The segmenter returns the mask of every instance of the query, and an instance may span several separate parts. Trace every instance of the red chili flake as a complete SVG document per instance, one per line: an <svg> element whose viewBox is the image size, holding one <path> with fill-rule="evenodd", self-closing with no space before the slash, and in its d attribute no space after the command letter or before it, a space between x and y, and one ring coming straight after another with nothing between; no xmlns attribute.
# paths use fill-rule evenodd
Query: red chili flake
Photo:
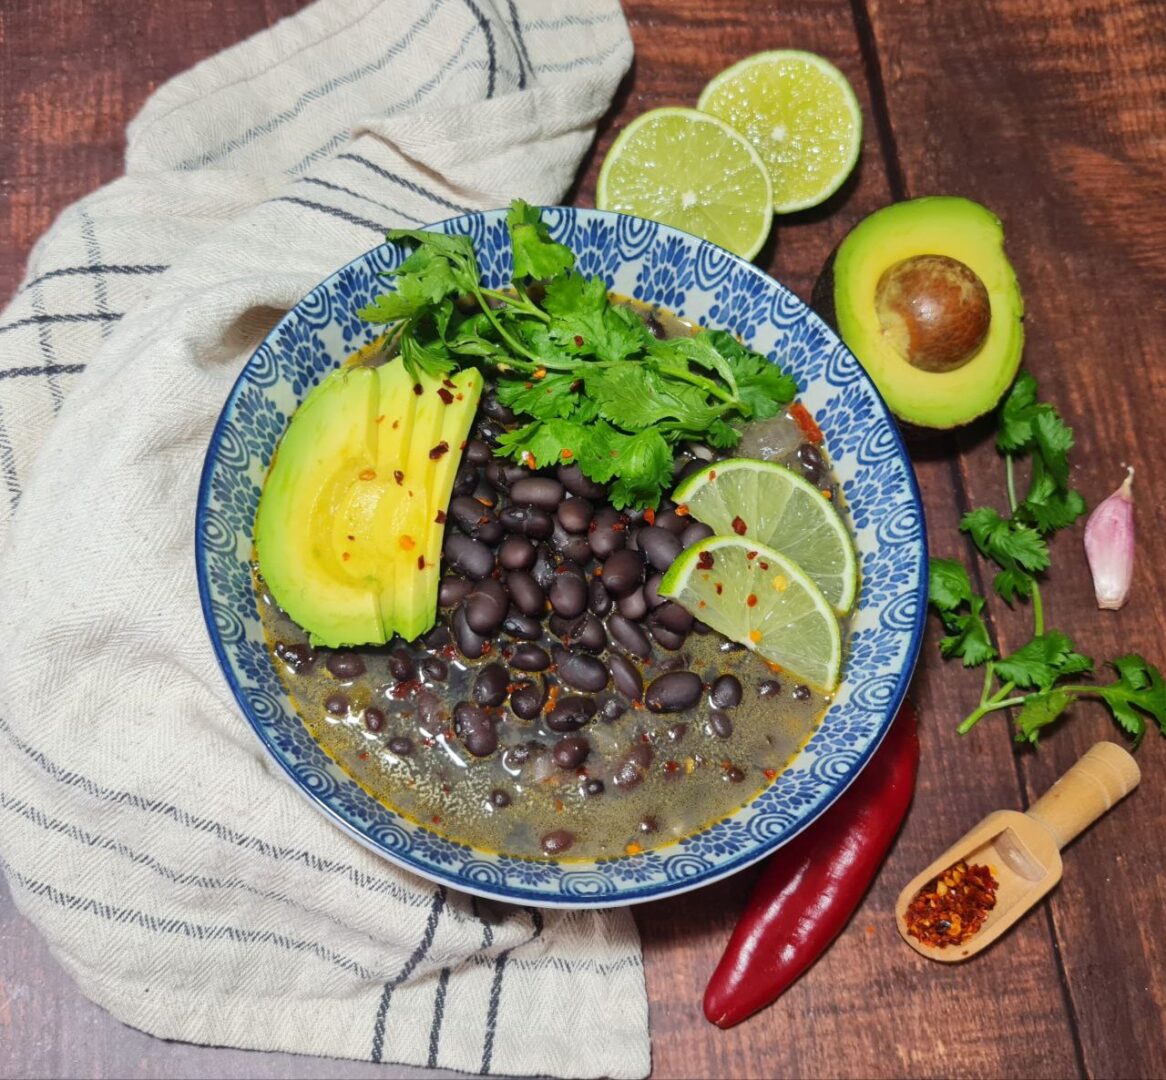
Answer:
<svg viewBox="0 0 1166 1080"><path fill-rule="evenodd" d="M446 405L448 405L452 403L454 399L452 393L448 390L442 387L437 389L437 394Z"/></svg>
<svg viewBox="0 0 1166 1080"><path fill-rule="evenodd" d="M350 541L355 541L355 535L351 534L348 534L346 538Z"/></svg>
<svg viewBox="0 0 1166 1080"><path fill-rule="evenodd" d="M404 473L399 470L395 470L393 476L394 474L394 479L398 486L402 485L404 478Z"/></svg>
<svg viewBox="0 0 1166 1080"><path fill-rule="evenodd" d="M540 367L532 373L532 377L536 380L540 380L544 378L547 373L545 368Z"/></svg>
<svg viewBox="0 0 1166 1080"><path fill-rule="evenodd" d="M907 932L924 943L940 949L965 942L979 930L997 903L996 892L999 886L989 866L974 864L970 865L961 860L925 885L911 901L905 914Z"/></svg>
<svg viewBox="0 0 1166 1080"><path fill-rule="evenodd" d="M358 759L364 761L368 760L369 755L367 751L362 751L357 755Z"/></svg>
<svg viewBox="0 0 1166 1080"><path fill-rule="evenodd" d="M400 424L400 419L395 419L391 426L394 430L398 429Z"/></svg>
<svg viewBox="0 0 1166 1080"><path fill-rule="evenodd" d="M459 450L464 451L468 444L468 439L462 439L459 445Z"/></svg>
<svg viewBox="0 0 1166 1080"><path fill-rule="evenodd" d="M416 396L421 396L423 393L423 386L419 383L415 383L413 387L413 391Z"/></svg>
<svg viewBox="0 0 1166 1080"><path fill-rule="evenodd" d="M763 571L767 571L769 568L769 563L765 561L760 561L759 566Z"/></svg>
<svg viewBox="0 0 1166 1080"><path fill-rule="evenodd" d="M758 601L757 595L753 594L749 594L747 598L747 607L755 607Z"/></svg>
<svg viewBox="0 0 1166 1080"><path fill-rule="evenodd" d="M369 481L375 479L377 474L375 470L371 468L366 468L359 473L359 479L363 481Z"/></svg>
<svg viewBox="0 0 1166 1080"><path fill-rule="evenodd" d="M746 556L747 560L751 561L756 558L759 552L755 551L748 551Z"/></svg>
<svg viewBox="0 0 1166 1080"><path fill-rule="evenodd" d="M348 561L350 558L350 554L347 552L342 552L341 557L343 561Z"/></svg>
<svg viewBox="0 0 1166 1080"><path fill-rule="evenodd" d="M718 596L723 594L723 583L719 582L715 584L715 590Z"/></svg>
<svg viewBox="0 0 1166 1080"><path fill-rule="evenodd" d="M401 549L407 551L415 549L416 544L415 540L408 534L402 534L399 538L399 545Z"/></svg>
<svg viewBox="0 0 1166 1080"><path fill-rule="evenodd" d="M524 384L524 388L529 390L533 388L533 382L525 382Z"/></svg>
<svg viewBox="0 0 1166 1080"><path fill-rule="evenodd" d="M447 377L443 379L443 385L451 390L456 388L456 384Z"/></svg>
<svg viewBox="0 0 1166 1080"><path fill-rule="evenodd" d="M708 479L711 481L715 479L717 475L717 470L710 470L708 474Z"/></svg>
<svg viewBox="0 0 1166 1080"><path fill-rule="evenodd" d="M574 344L578 347L582 347L584 343L584 338L580 335L574 335Z"/></svg>
<svg viewBox="0 0 1166 1080"><path fill-rule="evenodd" d="M429 458L432 460L439 460L449 449L449 443L443 440L429 451Z"/></svg>
<svg viewBox="0 0 1166 1080"><path fill-rule="evenodd" d="M670 760L665 762L664 767L664 771L669 774L674 774L680 770L680 765L676 761Z"/></svg>
<svg viewBox="0 0 1166 1080"><path fill-rule="evenodd" d="M675 507L674 513L680 516L687 516L691 513L687 504L681 503Z"/></svg>
<svg viewBox="0 0 1166 1080"><path fill-rule="evenodd" d="M431 823L435 825L441 824L442 818L438 815L433 815L431 818Z"/></svg>
<svg viewBox="0 0 1166 1080"><path fill-rule="evenodd" d="M698 602L698 607L702 609L707 608L707 603L703 599Z"/></svg>
<svg viewBox="0 0 1166 1080"><path fill-rule="evenodd" d="M747 526L743 519L739 516L735 516L731 523L731 525L735 533L739 535L744 535L747 530Z"/></svg>
<svg viewBox="0 0 1166 1080"><path fill-rule="evenodd" d="M655 524L656 517L655 510L650 507L644 510L643 518L650 526Z"/></svg>
<svg viewBox="0 0 1166 1080"><path fill-rule="evenodd" d="M377 415L376 422L378 424L383 422L385 418L385 414Z"/></svg>
<svg viewBox="0 0 1166 1080"><path fill-rule="evenodd" d="M777 770L771 768L763 770L763 774L767 780L771 781L775 779L777 775Z"/></svg>
<svg viewBox="0 0 1166 1080"><path fill-rule="evenodd" d="M793 419L808 441L816 445L823 442L823 433L806 407L799 402L791 405L788 411L789 418Z"/></svg>
<svg viewBox="0 0 1166 1080"><path fill-rule="evenodd" d="M698 568L702 570L708 570L713 568L715 560L713 554L709 551L702 551L698 558Z"/></svg>
<svg viewBox="0 0 1166 1080"><path fill-rule="evenodd" d="M461 401L464 400L464 394L460 392L455 395L457 400Z"/></svg>
<svg viewBox="0 0 1166 1080"><path fill-rule="evenodd" d="M426 563L424 555L418 556L417 564L419 570L424 570L426 566Z"/></svg>
<svg viewBox="0 0 1166 1080"><path fill-rule="evenodd" d="M573 451L568 448L564 448L561 452L561 457L565 460L569 460L574 456Z"/></svg>
<svg viewBox="0 0 1166 1080"><path fill-rule="evenodd" d="M536 468L536 460L533 454L528 450L523 451L521 456L523 465L532 471Z"/></svg>

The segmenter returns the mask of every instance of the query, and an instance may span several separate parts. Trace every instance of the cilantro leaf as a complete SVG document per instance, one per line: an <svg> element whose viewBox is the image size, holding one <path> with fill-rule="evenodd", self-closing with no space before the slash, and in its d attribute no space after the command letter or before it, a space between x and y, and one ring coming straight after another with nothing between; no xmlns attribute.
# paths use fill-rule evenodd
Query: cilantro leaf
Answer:
<svg viewBox="0 0 1166 1080"><path fill-rule="evenodd" d="M1041 532L1046 534L1071 525L1086 511L1085 501L1077 491L1061 489L1045 464L1043 458L1038 456L1033 459L1031 479L1026 497L1017 507L1016 516L1032 524Z"/></svg>
<svg viewBox="0 0 1166 1080"><path fill-rule="evenodd" d="M414 240L420 245L396 268L386 274L395 279L396 290L380 295L369 305L359 310L358 314L363 320L373 323L385 323L423 314L446 298L475 290L478 285L478 270L471 239L462 235L457 237L415 230L392 230L388 235L389 240Z"/></svg>
<svg viewBox="0 0 1166 1080"><path fill-rule="evenodd" d="M617 450L619 472L610 491L611 502L618 509L647 502L651 506L658 500L660 493L672 481L672 452L659 430L650 428L639 432L624 442Z"/></svg>
<svg viewBox="0 0 1166 1080"><path fill-rule="evenodd" d="M1035 378L1027 372L1021 372L1002 403L998 419L997 445L1002 452L1013 452L1023 450L1031 445L1033 437L1031 418L1036 401L1037 385Z"/></svg>
<svg viewBox="0 0 1166 1080"><path fill-rule="evenodd" d="M998 512L990 508L979 508L964 515L960 525L961 531L968 532L981 553L990 558L1004 568L1019 566L1030 572L1038 572L1047 568L1049 564L1049 556L1047 546L1043 538L1031 527L1014 523L1002 518Z"/></svg>
<svg viewBox="0 0 1166 1080"><path fill-rule="evenodd" d="M442 378L455 369L456 365L446 344L440 339L424 342L417 337L415 325L410 324L402 333L399 344L402 360L411 377L416 381L420 373L437 378Z"/></svg>
<svg viewBox="0 0 1166 1080"><path fill-rule="evenodd" d="M967 613L952 612L944 615L943 622L951 633L940 640L939 647L942 655L948 658L960 657L966 667L973 667L994 659L997 654L981 614L985 603L981 596L972 596Z"/></svg>
<svg viewBox="0 0 1166 1080"><path fill-rule="evenodd" d="M585 425L566 419L547 419L535 421L502 435L498 440L498 447L505 455L539 468L559 463L563 459L565 450L567 460L577 460L582 457L589 440L589 428Z"/></svg>
<svg viewBox="0 0 1166 1080"><path fill-rule="evenodd" d="M1032 420L1032 429L1036 448L1049 474L1060 489L1066 488L1068 481L1068 453L1074 445L1072 432L1052 407L1047 405L1041 405L1037 410Z"/></svg>
<svg viewBox="0 0 1166 1080"><path fill-rule="evenodd" d="M776 364L744 346L729 333L719 330L703 330L697 336L706 339L726 360L732 369L737 386L737 395L748 408L752 419L765 419L776 414L796 396L798 389L796 381Z"/></svg>
<svg viewBox="0 0 1166 1080"><path fill-rule="evenodd" d="M652 336L643 323L634 313L611 305L605 282L599 277L585 278L574 274L555 279L547 285L543 306L552 317L547 335L562 351L572 355L592 355L604 361L619 361L641 350Z"/></svg>
<svg viewBox="0 0 1166 1080"><path fill-rule="evenodd" d="M1063 632L1051 630L1033 638L1022 647L995 663L995 671L1001 678L1022 688L1037 688L1047 692L1062 676L1090 672L1093 666L1091 658L1074 651L1072 641Z"/></svg>
<svg viewBox="0 0 1166 1080"><path fill-rule="evenodd" d="M706 395L697 387L665 378L645 363L628 362L623 364L590 368L584 377L588 397L594 401L600 414L606 419L626 429L637 431L668 422L674 423L678 427L701 437L718 415L718 410L706 404Z"/></svg>
<svg viewBox="0 0 1166 1080"><path fill-rule="evenodd" d="M1140 741L1146 728L1143 713L1155 720L1163 734L1166 735L1166 684L1159 669L1137 654L1128 654L1111 661L1111 665L1119 675L1114 683L1097 687L1092 691L1104 701L1117 721L1134 739L1135 748Z"/></svg>
<svg viewBox="0 0 1166 1080"><path fill-rule="evenodd" d="M1015 738L1018 742L1027 741L1035 745L1038 741L1040 730L1056 721L1073 700L1073 695L1057 689L1043 692L1031 694L1026 697L1024 704L1015 721L1017 730Z"/></svg>
<svg viewBox="0 0 1166 1080"><path fill-rule="evenodd" d="M499 379L496 384L496 395L501 403L516 411L540 419L567 418L578 412L584 401L579 391L581 381L572 373L548 373L542 380Z"/></svg>
<svg viewBox="0 0 1166 1080"><path fill-rule="evenodd" d="M1031 597L1036 583L1035 578L1025 571L1017 568L1009 568L998 573L993 580L993 590L1010 606L1014 603L1017 597L1027 599Z"/></svg>
<svg viewBox="0 0 1166 1080"><path fill-rule="evenodd" d="M522 200L515 198L507 214L507 222L513 253L513 278L516 283L527 277L539 280L555 278L574 268L575 258L573 252L567 247L551 240L548 227L541 221L540 211Z"/></svg>
<svg viewBox="0 0 1166 1080"><path fill-rule="evenodd" d="M957 561L932 557L929 561L929 602L941 612L955 611L963 604L970 603L973 596L973 589L965 567Z"/></svg>

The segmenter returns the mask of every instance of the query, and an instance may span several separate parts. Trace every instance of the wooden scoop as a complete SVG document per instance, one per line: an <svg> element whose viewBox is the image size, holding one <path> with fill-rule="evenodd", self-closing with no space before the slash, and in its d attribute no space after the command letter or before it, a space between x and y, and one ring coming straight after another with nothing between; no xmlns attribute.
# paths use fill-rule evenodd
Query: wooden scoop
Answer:
<svg viewBox="0 0 1166 1080"><path fill-rule="evenodd" d="M984 949L1006 931L1055 886L1063 874L1060 850L1137 786L1141 771L1131 755L1115 743L1102 741L1094 745L1025 813L1003 809L990 815L948 849L904 888L895 906L896 923L903 938L915 950L928 958L948 962L963 961ZM959 861L988 866L999 885L995 905L978 931L966 941L941 948L926 944L907 933L905 916L908 906L920 889Z"/></svg>

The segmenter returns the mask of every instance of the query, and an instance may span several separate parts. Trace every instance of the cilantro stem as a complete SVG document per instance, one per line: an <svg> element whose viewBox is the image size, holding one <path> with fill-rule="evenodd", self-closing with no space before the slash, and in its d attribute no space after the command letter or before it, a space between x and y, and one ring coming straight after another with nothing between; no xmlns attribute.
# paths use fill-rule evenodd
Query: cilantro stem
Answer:
<svg viewBox="0 0 1166 1080"><path fill-rule="evenodd" d="M1032 587L1032 600L1034 619L1034 637L1039 637L1043 635L1045 630L1045 626L1042 597L1039 583L1034 580Z"/></svg>
<svg viewBox="0 0 1166 1080"><path fill-rule="evenodd" d="M744 403L729 393L721 389L716 383L685 368L660 365L659 371L679 380L687 382L700 388L746 415Z"/></svg>
<svg viewBox="0 0 1166 1080"><path fill-rule="evenodd" d="M1011 454L1005 454L1006 474L1006 480L1010 513L1014 516L1018 506L1016 495L1013 458Z"/></svg>
<svg viewBox="0 0 1166 1080"><path fill-rule="evenodd" d="M967 733L988 713L1023 702L1025 696L1010 698L1006 697L1016 688L1013 682L1006 683L991 697L987 697L987 692L993 672L993 665L989 664L986 673L985 685L980 706L970 714L957 728L957 733L962 735Z"/></svg>
<svg viewBox="0 0 1166 1080"><path fill-rule="evenodd" d="M518 295L520 302L516 302L515 295L494 289L484 288L480 290L482 296L501 301L511 308L536 318L545 323L550 323L551 317L533 302L522 286L515 285L515 291Z"/></svg>
<svg viewBox="0 0 1166 1080"><path fill-rule="evenodd" d="M994 673L994 665L990 660L986 665L980 701L981 706L985 704L988 700Z"/></svg>

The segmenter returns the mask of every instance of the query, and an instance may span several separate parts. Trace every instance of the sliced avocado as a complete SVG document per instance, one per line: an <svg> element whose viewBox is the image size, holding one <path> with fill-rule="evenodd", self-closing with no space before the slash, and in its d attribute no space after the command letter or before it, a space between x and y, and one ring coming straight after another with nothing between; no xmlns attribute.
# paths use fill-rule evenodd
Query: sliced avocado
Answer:
<svg viewBox="0 0 1166 1080"><path fill-rule="evenodd" d="M846 236L834 254L815 290L814 306L829 320L872 378L892 411L903 420L922 427L949 428L968 422L992 409L1016 376L1023 346L1023 303L1016 275L1004 252L1002 223L985 207L962 197L934 196L898 203L869 215Z"/></svg>
<svg viewBox="0 0 1166 1080"><path fill-rule="evenodd" d="M331 646L385 643L395 632L410 641L430 628L436 619L439 566L445 516L456 471L482 389L481 373L471 368L443 380L423 375L414 381L398 357L378 367L346 366L331 374L311 392L294 415L277 451L260 498L255 527L255 544L260 570L275 600L310 636L313 644Z"/></svg>

